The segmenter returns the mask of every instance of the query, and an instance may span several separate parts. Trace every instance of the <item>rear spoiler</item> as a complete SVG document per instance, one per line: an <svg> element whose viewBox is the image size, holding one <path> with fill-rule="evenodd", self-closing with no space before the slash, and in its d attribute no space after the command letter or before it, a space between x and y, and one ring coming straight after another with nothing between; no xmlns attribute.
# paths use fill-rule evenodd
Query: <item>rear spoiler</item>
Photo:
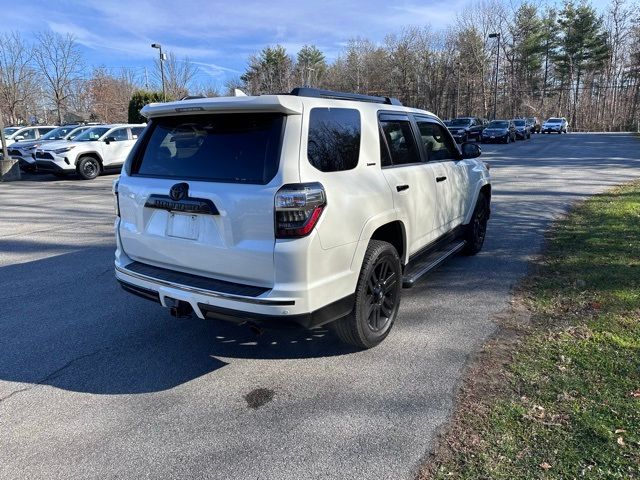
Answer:
<svg viewBox="0 0 640 480"><path fill-rule="evenodd" d="M141 114L147 118L170 116L179 113L191 112L195 114L202 113L261 112L277 112L292 115L302 114L303 106L300 98L288 95L263 95L259 96L231 97L221 97L190 99L165 103L152 103L147 105L141 110Z"/></svg>

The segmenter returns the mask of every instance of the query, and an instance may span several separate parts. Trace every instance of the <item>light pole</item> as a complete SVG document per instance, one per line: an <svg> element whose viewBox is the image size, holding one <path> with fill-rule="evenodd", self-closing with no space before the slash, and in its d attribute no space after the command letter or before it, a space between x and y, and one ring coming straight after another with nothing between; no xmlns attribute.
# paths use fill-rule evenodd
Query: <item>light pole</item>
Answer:
<svg viewBox="0 0 640 480"><path fill-rule="evenodd" d="M493 120L495 120L497 112L497 97L498 81L499 59L500 42L501 34L499 33L491 33L487 36L490 38L497 38L496 62L495 73L494 101L493 116Z"/></svg>
<svg viewBox="0 0 640 480"><path fill-rule="evenodd" d="M166 102L166 96L165 83L163 63L166 57L162 52L162 48L161 44L157 43L154 43L150 45L152 48L159 49L159 55L161 74L162 87L163 97L163 101Z"/></svg>
<svg viewBox="0 0 640 480"><path fill-rule="evenodd" d="M454 118L458 118L459 94L460 84L461 62L459 61L456 62L457 72L456 94Z"/></svg>

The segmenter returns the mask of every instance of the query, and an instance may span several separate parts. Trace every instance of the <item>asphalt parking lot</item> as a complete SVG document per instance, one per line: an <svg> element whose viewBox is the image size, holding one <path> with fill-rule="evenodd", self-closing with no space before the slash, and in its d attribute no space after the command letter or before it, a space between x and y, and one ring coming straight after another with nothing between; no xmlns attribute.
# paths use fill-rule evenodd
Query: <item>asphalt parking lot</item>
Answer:
<svg viewBox="0 0 640 480"><path fill-rule="evenodd" d="M528 259L541 250L545 228L575 200L640 176L640 138L622 134L572 134L568 135L535 135L531 140L510 145L483 145L484 159L491 164L494 185L493 210L484 250L477 257L455 257L404 294L398 321L387 340L370 351L355 351L340 344L326 328L313 331L274 331L255 337L247 328L197 319L175 320L156 304L122 293L113 277L113 225L112 174L90 182L35 175L23 181L0 185L0 288L4 298L0 321L0 478L221 478L284 479L321 478L413 478L439 427L447 420L468 357L496 329L491 317L507 308L512 287L526 272Z"/></svg>

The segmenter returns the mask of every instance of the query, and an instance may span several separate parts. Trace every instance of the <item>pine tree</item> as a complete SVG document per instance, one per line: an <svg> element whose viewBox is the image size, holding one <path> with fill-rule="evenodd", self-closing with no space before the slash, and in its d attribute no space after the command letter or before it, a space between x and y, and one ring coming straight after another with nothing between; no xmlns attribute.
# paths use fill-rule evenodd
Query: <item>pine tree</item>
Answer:
<svg viewBox="0 0 640 480"><path fill-rule="evenodd" d="M598 16L593 8L586 4L581 4L577 7L570 1L559 15L558 24L561 30L561 39L560 43L561 49L557 58L557 67L563 77L568 80L567 86L573 86L574 92L572 105L571 124L575 126L577 118L577 108L580 89L585 73L593 73L601 70L604 66L609 54L609 46L607 40L607 36L602 27L602 18Z"/></svg>

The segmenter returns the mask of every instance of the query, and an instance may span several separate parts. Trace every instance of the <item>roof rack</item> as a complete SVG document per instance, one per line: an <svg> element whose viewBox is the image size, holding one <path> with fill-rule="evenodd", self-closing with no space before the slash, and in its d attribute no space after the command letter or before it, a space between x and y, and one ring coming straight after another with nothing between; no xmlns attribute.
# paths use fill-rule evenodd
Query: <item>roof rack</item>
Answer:
<svg viewBox="0 0 640 480"><path fill-rule="evenodd" d="M196 99L200 99L209 98L203 95L189 95L181 98L180 97L180 101L191 100Z"/></svg>
<svg viewBox="0 0 640 480"><path fill-rule="evenodd" d="M306 87L295 87L290 93L290 95L296 96L318 98L325 98L343 100L347 100L394 105L402 106L402 104L398 99L389 97L364 95L363 94L347 93L319 89Z"/></svg>

